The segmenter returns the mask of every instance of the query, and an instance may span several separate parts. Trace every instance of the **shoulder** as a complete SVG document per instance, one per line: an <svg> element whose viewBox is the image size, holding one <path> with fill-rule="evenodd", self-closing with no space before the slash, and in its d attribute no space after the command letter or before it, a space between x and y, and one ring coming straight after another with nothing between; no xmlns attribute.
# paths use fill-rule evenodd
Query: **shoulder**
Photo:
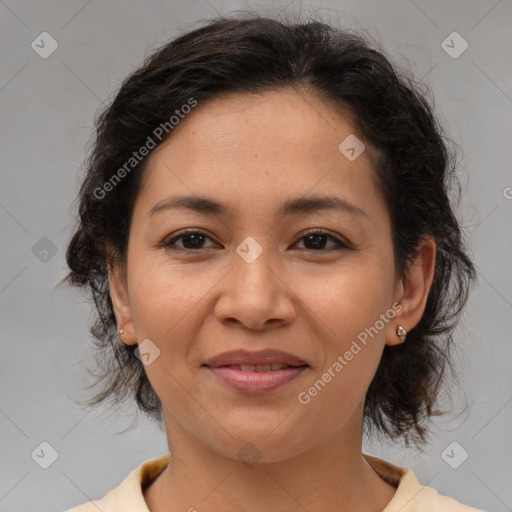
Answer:
<svg viewBox="0 0 512 512"><path fill-rule="evenodd" d="M381 477L397 488L396 493L383 512L429 512L435 510L441 510L444 512L486 512L484 511L462 503L450 497L440 494L436 489L426 486L420 484L415 474L411 468L396 466L388 462L366 454L364 454L364 458Z"/></svg>
<svg viewBox="0 0 512 512"><path fill-rule="evenodd" d="M130 472L120 484L105 495L101 499L88 501L82 504L66 510L65 512L98 512L99 509L103 512L129 512L150 512L146 504L143 493L143 487L147 485L157 477L169 462L170 454L166 454L161 456L146 460Z"/></svg>

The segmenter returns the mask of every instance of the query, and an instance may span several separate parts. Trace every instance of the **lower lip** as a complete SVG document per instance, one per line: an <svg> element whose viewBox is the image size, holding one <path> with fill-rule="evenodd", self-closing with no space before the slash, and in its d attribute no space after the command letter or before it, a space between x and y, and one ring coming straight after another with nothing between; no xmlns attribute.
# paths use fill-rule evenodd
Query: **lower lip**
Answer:
<svg viewBox="0 0 512 512"><path fill-rule="evenodd" d="M244 371L238 370L228 367L206 367L209 371L226 384L239 391L250 394L255 394L269 392L274 390L290 382L307 369L308 365L307 366L291 367L279 370L269 371Z"/></svg>

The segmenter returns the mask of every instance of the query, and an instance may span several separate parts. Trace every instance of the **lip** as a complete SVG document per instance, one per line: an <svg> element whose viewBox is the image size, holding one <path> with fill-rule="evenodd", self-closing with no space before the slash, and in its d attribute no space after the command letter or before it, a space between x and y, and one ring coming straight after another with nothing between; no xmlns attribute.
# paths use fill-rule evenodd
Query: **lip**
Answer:
<svg viewBox="0 0 512 512"><path fill-rule="evenodd" d="M222 382L240 392L248 394L258 394L270 392L292 381L310 367L307 365L301 366L291 367L278 370L262 371L243 371L227 366L210 367L206 366L206 369Z"/></svg>
<svg viewBox="0 0 512 512"><path fill-rule="evenodd" d="M257 351L237 350L228 351L211 358L205 362L203 366L207 366L211 368L242 364L247 365L281 364L289 366L300 366L307 365L307 363L295 355L283 351L272 349L265 349ZM256 372L247 372L251 374Z"/></svg>
<svg viewBox="0 0 512 512"><path fill-rule="evenodd" d="M252 394L268 393L292 381L309 368L308 364L300 358L292 354L283 351L272 349L266 349L257 351L235 350L222 353L208 360L203 366L223 383L240 392ZM268 365L270 364L282 364L290 367L277 370L245 371L236 368L237 365Z"/></svg>

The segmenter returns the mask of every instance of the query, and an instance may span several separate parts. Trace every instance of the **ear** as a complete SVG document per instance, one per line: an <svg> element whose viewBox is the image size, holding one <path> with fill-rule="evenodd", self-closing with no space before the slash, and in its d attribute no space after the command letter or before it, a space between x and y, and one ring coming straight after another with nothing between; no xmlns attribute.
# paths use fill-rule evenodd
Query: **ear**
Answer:
<svg viewBox="0 0 512 512"><path fill-rule="evenodd" d="M118 335L123 342L128 345L132 345L137 343L133 323L131 307L129 299L125 266L118 263L109 263L107 266L108 272L110 295L117 323L117 329L123 329L123 333Z"/></svg>
<svg viewBox="0 0 512 512"><path fill-rule="evenodd" d="M391 329L387 331L386 340L386 344L391 346L399 344L402 342L396 331L398 325L402 325L406 332L410 332L419 322L423 314L434 275L436 251L436 245L434 240L429 236L424 236L419 243L417 256L408 268L405 278L400 281L395 299L402 307L398 313L394 316L394 322L390 324Z"/></svg>

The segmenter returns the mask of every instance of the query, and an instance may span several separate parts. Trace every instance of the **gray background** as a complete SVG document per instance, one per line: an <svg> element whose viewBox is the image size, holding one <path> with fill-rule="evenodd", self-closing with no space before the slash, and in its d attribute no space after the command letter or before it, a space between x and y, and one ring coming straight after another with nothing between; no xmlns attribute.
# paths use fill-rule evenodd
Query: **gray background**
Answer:
<svg viewBox="0 0 512 512"><path fill-rule="evenodd" d="M468 402L467 412L438 422L425 453L374 443L364 450L415 470L420 481L460 500L491 511L512 510L511 463L512 387L510 373L512 297L510 255L512 251L510 216L512 206L511 145L512 81L511 60L512 1L341 0L308 4L217 0L177 2L161 1L7 1L0 4L2 72L0 81L2 176L0 215L2 233L0 290L2 337L0 416L1 435L0 511L56 511L105 495L142 461L168 452L165 436L156 426L142 419L136 429L117 435L130 424L129 409L124 416L100 409L89 413L72 402L85 396L80 387L90 382L83 367L93 356L88 328L90 311L85 299L67 286L54 287L66 272L64 252L71 233L72 207L96 109L142 61L146 51L189 28L199 20L247 8L273 17L278 11L319 13L324 20L355 28L363 25L392 55L397 63L407 66L433 88L437 108L449 132L464 148L463 200L459 208L480 278L456 335L459 346L457 360ZM456 59L447 54L440 44L455 30L470 44L467 50ZM45 30L58 42L58 49L44 60L30 45ZM58 457L48 469L42 469L30 455L45 441L57 451ZM447 452L456 463L467 450L469 458L455 470L440 455L451 442L459 443ZM454 407L463 405L463 394L454 391Z"/></svg>

